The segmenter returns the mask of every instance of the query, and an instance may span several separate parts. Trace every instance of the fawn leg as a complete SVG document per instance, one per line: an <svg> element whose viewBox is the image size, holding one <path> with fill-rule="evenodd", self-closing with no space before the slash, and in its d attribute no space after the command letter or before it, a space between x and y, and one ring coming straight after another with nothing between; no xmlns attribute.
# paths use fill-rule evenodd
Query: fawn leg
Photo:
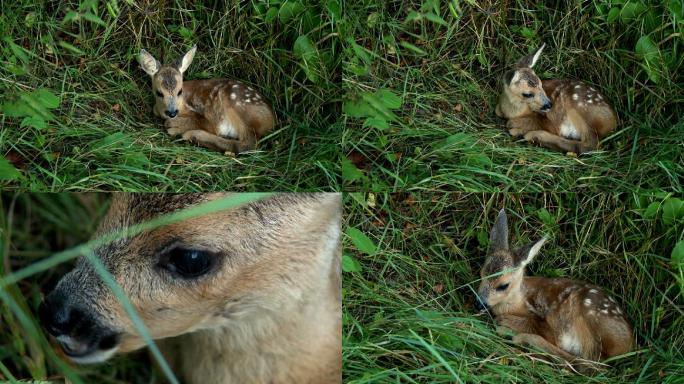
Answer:
<svg viewBox="0 0 684 384"><path fill-rule="evenodd" d="M515 118L508 120L506 126L510 135L514 137L524 136L527 132L538 130L540 129L536 120L532 118Z"/></svg>
<svg viewBox="0 0 684 384"><path fill-rule="evenodd" d="M543 130L536 130L528 132L524 135L524 139L529 142L536 143L544 147L554 150L564 152L573 152L578 154L581 153L581 142L574 140L567 139Z"/></svg>
<svg viewBox="0 0 684 384"><path fill-rule="evenodd" d="M172 136L180 135L188 131L193 130L199 129L196 119L193 117L179 117L181 116L170 119L165 119L164 124L167 129L167 133Z"/></svg>
<svg viewBox="0 0 684 384"><path fill-rule="evenodd" d="M588 374L592 374L597 372L599 368L594 362L587 360L583 360L569 353L548 341L539 335L527 333L521 333L514 336L512 341L516 344L530 346L549 354L557 356L566 361L575 370L581 373Z"/></svg>
<svg viewBox="0 0 684 384"><path fill-rule="evenodd" d="M254 140L246 140L226 139L202 130L192 130L184 133L183 138L188 141L192 142L213 150L224 152L232 152L236 155L245 150L252 149L254 145Z"/></svg>

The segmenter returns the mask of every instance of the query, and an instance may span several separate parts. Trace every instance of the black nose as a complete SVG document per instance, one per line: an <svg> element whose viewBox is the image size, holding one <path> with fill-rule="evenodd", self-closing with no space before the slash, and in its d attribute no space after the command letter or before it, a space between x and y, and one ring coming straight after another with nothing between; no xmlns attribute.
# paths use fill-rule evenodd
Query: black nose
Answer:
<svg viewBox="0 0 684 384"><path fill-rule="evenodd" d="M78 308L68 304L65 297L57 292L54 292L47 296L45 300L39 307L39 317L42 325L52 336L57 336L70 334L78 324L82 322L85 317L83 311Z"/></svg>
<svg viewBox="0 0 684 384"><path fill-rule="evenodd" d="M552 105L552 103L550 102L546 102L544 105L543 103L542 110L547 111L551 109Z"/></svg>
<svg viewBox="0 0 684 384"><path fill-rule="evenodd" d="M476 310L481 311L485 310L487 307L485 303L483 303L479 296L476 296L475 302L475 306Z"/></svg>
<svg viewBox="0 0 684 384"><path fill-rule="evenodd" d="M168 117L172 118L176 116L178 112L177 110L171 111L166 110L165 113Z"/></svg>

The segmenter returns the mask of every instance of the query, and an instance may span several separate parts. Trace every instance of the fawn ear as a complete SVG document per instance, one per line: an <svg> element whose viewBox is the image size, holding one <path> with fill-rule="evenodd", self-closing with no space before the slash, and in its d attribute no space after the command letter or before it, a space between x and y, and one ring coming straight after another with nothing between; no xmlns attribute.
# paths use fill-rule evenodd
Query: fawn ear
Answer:
<svg viewBox="0 0 684 384"><path fill-rule="evenodd" d="M499 250L508 250L508 236L507 217L505 211L505 209L501 209L498 215L495 223L491 231L490 236L489 249L489 253Z"/></svg>
<svg viewBox="0 0 684 384"><path fill-rule="evenodd" d="M542 46L530 54L524 57L517 63L517 67L522 68L531 68L535 65L539 58L543 49L545 48L545 43L543 43Z"/></svg>
<svg viewBox="0 0 684 384"><path fill-rule="evenodd" d="M548 238L545 237L535 243L531 243L518 249L514 253L514 262L516 267L523 267L529 264L539 252L541 248Z"/></svg>
<svg viewBox="0 0 684 384"><path fill-rule="evenodd" d="M141 49L139 56L139 61L142 68L145 72L151 76L153 76L158 72L162 65L150 54L145 50Z"/></svg>
<svg viewBox="0 0 684 384"><path fill-rule="evenodd" d="M193 59L197 49L197 45L194 45L183 57L178 60L176 66L178 70L182 73L183 73L187 70L191 63Z"/></svg>

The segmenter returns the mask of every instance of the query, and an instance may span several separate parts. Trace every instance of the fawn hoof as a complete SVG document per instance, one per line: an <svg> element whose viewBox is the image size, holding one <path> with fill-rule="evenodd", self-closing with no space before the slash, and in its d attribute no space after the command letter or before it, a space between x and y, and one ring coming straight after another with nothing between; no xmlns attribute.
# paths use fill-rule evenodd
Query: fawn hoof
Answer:
<svg viewBox="0 0 684 384"><path fill-rule="evenodd" d="M507 131L513 138L519 138L523 136L524 134L523 130L518 128L513 128Z"/></svg>

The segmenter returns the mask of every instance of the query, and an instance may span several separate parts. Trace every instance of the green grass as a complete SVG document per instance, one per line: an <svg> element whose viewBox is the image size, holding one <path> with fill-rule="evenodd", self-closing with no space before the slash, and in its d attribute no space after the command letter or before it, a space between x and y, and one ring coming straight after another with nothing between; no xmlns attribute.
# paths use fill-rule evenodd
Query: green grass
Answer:
<svg viewBox="0 0 684 384"><path fill-rule="evenodd" d="M205 2L136 3L87 1L41 2L24 1L4 3L0 24L0 36L3 40L0 71L0 103L4 112L0 117L0 152L20 173L0 183L3 188L56 191L71 190L141 190L174 191L215 190L301 190L338 189L335 171L342 126L339 121L341 94L340 45L337 36L339 5L335 1L305 5L295 1L258 1L254 0L224 6ZM173 139L166 134L161 121L152 115L153 97L150 80L137 63L137 53L143 47L165 63L174 60L196 42L199 51L185 77L191 79L218 77L236 78L259 89L274 108L278 120L275 130L261 140L257 151L233 158ZM59 98L56 108L48 111L33 107L32 113L45 118L50 113L46 126L12 116L11 105L23 96L43 87ZM70 12L83 15L73 21Z"/></svg>
<svg viewBox="0 0 684 384"><path fill-rule="evenodd" d="M415 193L346 195L346 226L360 229L371 241L364 241L352 233L345 255L346 263L343 284L343 365L345 383L529 383L642 382L680 383L684 372L684 281L682 265L669 260L675 242L684 239L684 210L671 220L663 198L630 195L588 194L449 194ZM611 367L592 378L583 377L533 358L534 351L518 347L505 338L496 334L493 319L476 311L473 305L491 227L500 207L507 207L512 245L521 245L549 234L550 238L529 268L529 274L553 277L562 276L594 283L604 288L620 302L634 328L637 346L634 352L610 363Z"/></svg>
<svg viewBox="0 0 684 384"><path fill-rule="evenodd" d="M549 3L526 1L381 1L367 0L350 4L347 11L356 46L349 50L343 76L348 117L342 139L346 158L346 190L388 190L427 189L479 191L533 191L593 189L604 190L663 189L682 192L684 140L684 64L681 2L630 1L592 2L563 2L555 9ZM535 68L542 79L559 78L580 79L600 89L613 104L620 118L618 130L602 141L601 151L576 158L513 140L504 129L505 122L494 114L503 74L525 55L544 41L547 46ZM368 96L380 90L391 90L397 99Z"/></svg>

